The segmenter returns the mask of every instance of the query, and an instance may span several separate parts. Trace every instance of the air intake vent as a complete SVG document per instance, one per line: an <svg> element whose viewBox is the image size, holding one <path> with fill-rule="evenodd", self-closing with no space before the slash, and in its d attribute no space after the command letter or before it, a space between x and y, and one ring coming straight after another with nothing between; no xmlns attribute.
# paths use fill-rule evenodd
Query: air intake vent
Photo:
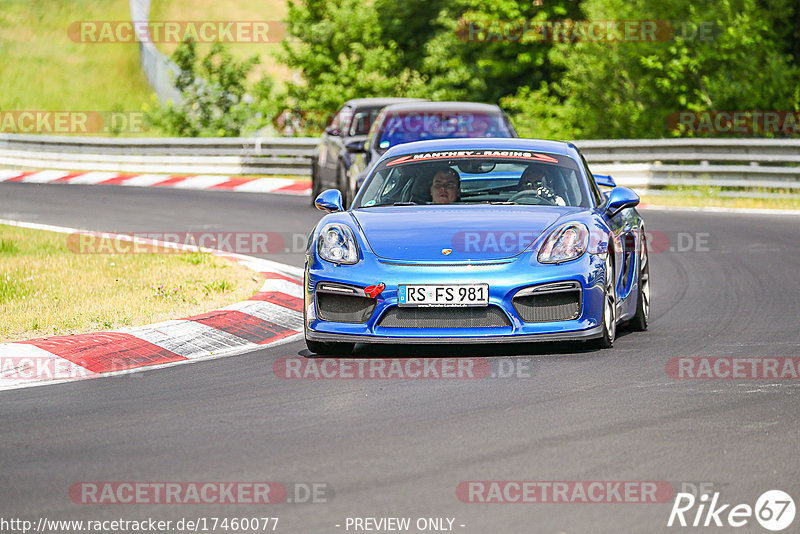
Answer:
<svg viewBox="0 0 800 534"><path fill-rule="evenodd" d="M327 321L362 324L368 321L375 309L377 300L363 296L363 290L346 286L327 284L317 286L316 299L317 316L321 319Z"/></svg>
<svg viewBox="0 0 800 534"><path fill-rule="evenodd" d="M581 291L578 282L569 282L567 283L550 284L522 290L512 300L513 306L522 320L529 323L563 321L579 318L581 305Z"/></svg>
<svg viewBox="0 0 800 534"><path fill-rule="evenodd" d="M379 323L379 327L392 328L480 328L507 327L511 325L510 321L503 311L497 306L489 306L487 307L462 307L440 308L433 307L421 308L404 308L394 307L387 311Z"/></svg>

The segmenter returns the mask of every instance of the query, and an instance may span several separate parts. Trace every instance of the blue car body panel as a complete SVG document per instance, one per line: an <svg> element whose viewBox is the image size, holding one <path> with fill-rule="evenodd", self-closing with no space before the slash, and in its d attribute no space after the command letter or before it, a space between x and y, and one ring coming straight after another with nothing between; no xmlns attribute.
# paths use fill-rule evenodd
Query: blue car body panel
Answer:
<svg viewBox="0 0 800 534"><path fill-rule="evenodd" d="M627 208L610 218L602 206L576 207L521 205L454 204L450 205L388 206L352 209L326 215L312 232L305 270L305 323L307 339L316 341L411 343L459 341L488 342L545 341L567 339L591 339L602 335L606 251L613 249L617 295L617 318L619 323L633 317L637 303L637 275L644 228L642 219L635 208ZM507 317L507 326L434 328L388 327L379 325L384 316L397 306L398 286L406 284L471 284L486 283L489 287L489 305L498 307ZM512 304L512 298L518 291L535 286L560 282L578 282L581 291L579 315L569 320L525 322ZM397 146L389 150L382 159L428 151L462 149L533 150L570 157L578 164L582 180L593 180L575 147L569 143L524 139L461 139L411 143ZM374 309L365 323L350 323L322 320L318 315L315 301L320 283L338 284L362 291L369 286L384 284L384 289L376 296ZM590 231L589 249L579 258L559 264L543 264L538 261L539 249L551 232L562 224L575 221L585 224ZM318 257L317 240L320 230L329 223L339 223L352 228L359 250L359 261L352 265L337 265ZM488 244L486 240L469 241L469 235L488 235L497 237ZM357 206L363 187L352 205ZM452 250L445 257L442 249Z"/></svg>

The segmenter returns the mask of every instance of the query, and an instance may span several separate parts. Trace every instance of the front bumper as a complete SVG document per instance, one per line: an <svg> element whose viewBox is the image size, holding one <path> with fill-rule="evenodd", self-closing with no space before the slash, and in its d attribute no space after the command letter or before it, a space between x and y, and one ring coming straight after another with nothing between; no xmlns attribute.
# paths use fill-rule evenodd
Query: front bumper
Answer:
<svg viewBox="0 0 800 534"><path fill-rule="evenodd" d="M540 264L532 253L524 253L512 259L482 262L426 264L381 260L368 253L358 264L337 266L310 255L306 266L304 290L305 296L305 335L308 340L324 342L385 343L420 344L450 342L455 343L507 343L587 340L602 336L604 256L587 253L577 260L559 265ZM489 305L498 307L508 318L508 326L474 327L403 327L381 327L380 323L385 314L397 306L398 284L469 284L489 283ZM544 322L524 322L511 301L517 292L529 287L566 281L580 284L581 300L578 316L574 319ZM365 323L347 323L323 320L317 315L316 288L322 282L341 284L361 288L382 283L386 286L376 299L374 310Z"/></svg>
<svg viewBox="0 0 800 534"><path fill-rule="evenodd" d="M475 337L453 336L441 337L377 336L353 335L310 331L306 331L306 338L312 341L325 342L379 343L390 344L422 344L451 343L520 343L570 341L588 340L597 338L602 336L602 325L587 330L556 333L530 334L521 334L505 336L485 336Z"/></svg>

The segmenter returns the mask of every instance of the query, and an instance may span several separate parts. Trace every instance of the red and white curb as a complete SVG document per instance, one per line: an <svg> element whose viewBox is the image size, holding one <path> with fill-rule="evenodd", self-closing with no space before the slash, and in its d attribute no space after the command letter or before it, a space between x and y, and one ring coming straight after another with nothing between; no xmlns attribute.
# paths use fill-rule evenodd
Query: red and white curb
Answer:
<svg viewBox="0 0 800 534"><path fill-rule="evenodd" d="M0 182L94 185L113 185L143 187L167 187L181 189L210 190L219 190L256 193L271 193L301 195L311 195L311 180L295 180L287 178L248 178L232 176L212 175L129 174L96 171L90 172L73 172L56 170L26 171L0 169Z"/></svg>
<svg viewBox="0 0 800 534"><path fill-rule="evenodd" d="M112 331L40 338L19 342L0 344L0 390L28 387L122 374L235 355L296 339L303 330L302 308L303 304L302 269L258 258L195 247L142 239L145 243L206 252L234 261L266 277L261 290L248 300L193 317ZM5 220L0 219L0 223L63 233L82 232L77 229ZM86 232L95 235L110 236L106 233ZM131 236L116 236L124 240Z"/></svg>

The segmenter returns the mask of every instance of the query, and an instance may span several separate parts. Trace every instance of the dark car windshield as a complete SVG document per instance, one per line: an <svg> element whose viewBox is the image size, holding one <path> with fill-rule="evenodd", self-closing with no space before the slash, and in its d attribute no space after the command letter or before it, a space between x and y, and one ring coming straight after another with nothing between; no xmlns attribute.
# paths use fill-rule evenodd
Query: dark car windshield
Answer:
<svg viewBox="0 0 800 534"><path fill-rule="evenodd" d="M464 150L413 154L400 156L382 162L365 185L357 207L368 207L392 205L464 204L481 203L589 207L589 194L574 160L566 156L522 150Z"/></svg>
<svg viewBox="0 0 800 534"><path fill-rule="evenodd" d="M369 108L360 108L356 110L350 122L347 134L348 136L367 135L375 119L382 108L380 107L373 107Z"/></svg>
<svg viewBox="0 0 800 534"><path fill-rule="evenodd" d="M501 113L481 113L462 111L447 112L435 111L426 111L422 112L411 111L407 112L392 112L385 118L378 143L378 148L384 150L399 144L428 139L491 137L509 137L513 136Z"/></svg>

